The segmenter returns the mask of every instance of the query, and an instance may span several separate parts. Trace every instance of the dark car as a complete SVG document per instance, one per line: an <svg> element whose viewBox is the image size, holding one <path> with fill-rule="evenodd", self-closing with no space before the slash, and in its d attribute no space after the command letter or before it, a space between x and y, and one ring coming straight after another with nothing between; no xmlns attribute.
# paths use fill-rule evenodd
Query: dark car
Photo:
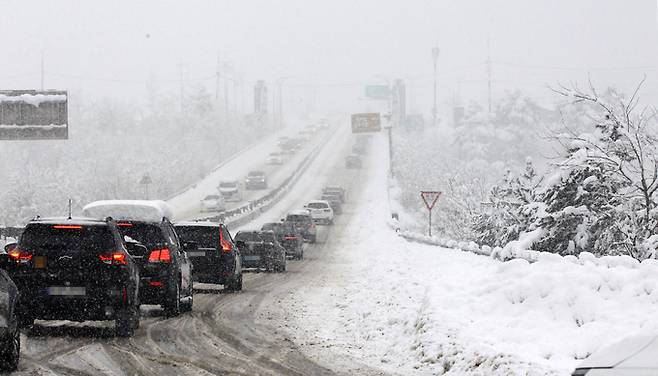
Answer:
<svg viewBox="0 0 658 376"><path fill-rule="evenodd" d="M19 290L18 315L21 326L31 326L35 319L84 321L89 320L115 320L117 335L130 337L139 324L139 271L128 245L123 241L115 222L111 219L103 220L84 218L73 219L63 218L35 219L28 223L16 246L8 245L6 270Z"/></svg>
<svg viewBox="0 0 658 376"><path fill-rule="evenodd" d="M204 283L223 284L228 291L242 291L242 267L240 253L228 230L224 224L209 222L180 222L174 224L175 230L183 243L196 243L199 248L195 251L189 251L187 254L193 265L192 277L194 281Z"/></svg>
<svg viewBox="0 0 658 376"><path fill-rule="evenodd" d="M268 187L266 173L262 171L250 171L247 176L245 180L245 185L246 189L265 189Z"/></svg>
<svg viewBox="0 0 658 376"><path fill-rule="evenodd" d="M235 240L241 252L243 264L244 268L252 268L269 271L282 272L286 270L286 254L285 250L278 242L273 231L240 231L235 235Z"/></svg>
<svg viewBox="0 0 658 376"><path fill-rule="evenodd" d="M297 210L289 213L286 217L283 222L290 225L294 226L297 232L302 235L303 240L313 243L315 243L317 238L317 229L314 223L310 213L308 210L304 209L305 210Z"/></svg>
<svg viewBox="0 0 658 376"><path fill-rule="evenodd" d="M109 200L90 203L82 211L88 216L110 215L117 219L117 224L121 234L124 238L137 242L144 246L131 253L138 266L141 279L139 291L141 303L161 305L166 315L171 316L179 315L181 311L192 311L193 300L192 264L187 255L187 251L195 251L197 246L193 243L183 245L169 219L172 215L172 210L166 203L158 201L120 200Z"/></svg>
<svg viewBox="0 0 658 376"><path fill-rule="evenodd" d="M344 188L339 186L327 186L322 189L323 198L325 195L332 196L336 196L343 204L346 200L346 192Z"/></svg>
<svg viewBox="0 0 658 376"><path fill-rule="evenodd" d="M280 224L275 233L279 242L285 250L287 256L297 260L302 260L304 256L304 243L303 236L293 224L284 222Z"/></svg>
<svg viewBox="0 0 658 376"><path fill-rule="evenodd" d="M346 168L351 169L360 169L362 166L362 162L360 156L353 154L347 156L345 162Z"/></svg>
<svg viewBox="0 0 658 376"><path fill-rule="evenodd" d="M18 289L6 271L0 268L0 370L8 371L12 371L17 369L20 357L20 349L21 343L20 338L19 321L17 309L17 305L19 297ZM0 265L3 269L7 267L9 260L8 254L2 254L0 257ZM15 248L15 244L9 244L5 247L8 252Z"/></svg>
<svg viewBox="0 0 658 376"><path fill-rule="evenodd" d="M261 231L270 231L274 232L279 242L284 248L286 252L286 256L299 260L303 259L303 239L302 235L292 223L280 222L272 222L270 223L266 223L261 227Z"/></svg>

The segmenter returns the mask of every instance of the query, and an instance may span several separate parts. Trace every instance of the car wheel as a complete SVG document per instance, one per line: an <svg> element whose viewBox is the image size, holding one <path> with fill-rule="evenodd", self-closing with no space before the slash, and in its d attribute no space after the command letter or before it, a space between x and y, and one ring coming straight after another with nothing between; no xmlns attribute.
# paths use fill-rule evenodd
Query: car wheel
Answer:
<svg viewBox="0 0 658 376"><path fill-rule="evenodd" d="M139 306L134 306L125 308L118 312L115 321L115 327L116 335L120 337L131 337L139 326L140 316Z"/></svg>
<svg viewBox="0 0 658 376"><path fill-rule="evenodd" d="M172 291L171 296L166 300L168 300L163 306L166 315L170 317L174 317L180 315L180 309L181 311L180 302L180 286L178 283L174 283L174 291Z"/></svg>
<svg viewBox="0 0 658 376"><path fill-rule="evenodd" d="M243 283L243 277L242 273L233 279L232 279L229 285L229 291L235 292L242 291Z"/></svg>
<svg viewBox="0 0 658 376"><path fill-rule="evenodd" d="M312 244L316 243L317 238L316 235L312 235L310 238L310 243L314 243Z"/></svg>
<svg viewBox="0 0 658 376"><path fill-rule="evenodd" d="M193 304L194 296L192 291L189 296L189 299L185 301L185 302L181 304L181 311L187 312L191 312L193 309Z"/></svg>
<svg viewBox="0 0 658 376"><path fill-rule="evenodd" d="M20 314L18 320L18 324L19 328L28 328L33 326L35 321L34 317L31 316L27 314Z"/></svg>
<svg viewBox="0 0 658 376"><path fill-rule="evenodd" d="M15 371L18 367L20 356L20 349L21 345L20 336L20 331L17 326L13 332L7 340L7 347L4 353L2 353L0 360L0 369L4 371Z"/></svg>

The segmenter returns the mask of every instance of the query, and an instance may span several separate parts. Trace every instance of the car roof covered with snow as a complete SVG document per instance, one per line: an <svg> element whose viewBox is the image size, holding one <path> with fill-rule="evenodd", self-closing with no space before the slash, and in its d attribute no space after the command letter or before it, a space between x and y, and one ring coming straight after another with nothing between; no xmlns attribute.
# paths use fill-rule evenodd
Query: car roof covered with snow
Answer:
<svg viewBox="0 0 658 376"><path fill-rule="evenodd" d="M297 215L310 216L310 212L306 209L297 209L299 210L294 210L288 213L288 215Z"/></svg>
<svg viewBox="0 0 658 376"><path fill-rule="evenodd" d="M131 220L149 222L158 222L165 218L169 219L173 218L173 210L170 205L163 201L159 200L101 200L86 205L83 209L83 214L88 217L103 218L110 217L120 220Z"/></svg>
<svg viewBox="0 0 658 376"><path fill-rule="evenodd" d="M36 223L41 224L64 225L100 225L107 224L107 221L103 219L90 217L74 217L70 218L66 217L50 217L42 218L40 217L35 219L27 223L30 224L34 224Z"/></svg>
<svg viewBox="0 0 658 376"><path fill-rule="evenodd" d="M594 353L580 364L576 367L575 375L641 375L658 374L658 335L643 335L628 338Z"/></svg>
<svg viewBox="0 0 658 376"><path fill-rule="evenodd" d="M217 222L205 221L179 221L181 222L176 222L175 221L174 226L181 226L200 227L217 227L221 224Z"/></svg>

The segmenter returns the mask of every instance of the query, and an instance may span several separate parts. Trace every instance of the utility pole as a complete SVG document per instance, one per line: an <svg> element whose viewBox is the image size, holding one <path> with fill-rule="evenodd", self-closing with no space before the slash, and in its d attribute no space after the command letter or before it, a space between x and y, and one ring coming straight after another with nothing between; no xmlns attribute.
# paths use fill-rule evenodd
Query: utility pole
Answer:
<svg viewBox="0 0 658 376"><path fill-rule="evenodd" d="M283 126L283 119L282 100L282 96L283 98L282 91L282 82L280 79L277 84L278 94L278 117L279 115L278 122L278 127L280 130Z"/></svg>
<svg viewBox="0 0 658 376"><path fill-rule="evenodd" d="M225 73L224 84L224 98L225 116L225 120L227 125L228 125L230 121L229 108L229 96L228 75L229 74ZM228 72L228 63L224 61L224 72Z"/></svg>
<svg viewBox="0 0 658 376"><path fill-rule="evenodd" d="M178 65L179 70L180 84L180 111L182 115L184 112L184 91L183 70L183 64L181 60Z"/></svg>
<svg viewBox="0 0 658 376"><path fill-rule="evenodd" d="M490 43L488 38L487 43L487 59L486 63L487 67L488 87L488 111L490 115L492 111L492 66L490 50Z"/></svg>
<svg viewBox="0 0 658 376"><path fill-rule="evenodd" d="M41 72L40 81L40 88L42 92L44 89L45 70L44 69L44 55L42 50L41 55L40 74Z"/></svg>
<svg viewBox="0 0 658 376"><path fill-rule="evenodd" d="M432 124L435 128L437 124L437 114L438 110L437 105L437 65L439 54L440 49L437 47L432 48L433 66L433 75L434 79L433 86L433 97L432 120Z"/></svg>
<svg viewBox="0 0 658 376"><path fill-rule="evenodd" d="M217 53L216 70L215 95L215 99L216 103L219 102L220 81L220 73L221 65L220 56L220 52L218 49Z"/></svg>

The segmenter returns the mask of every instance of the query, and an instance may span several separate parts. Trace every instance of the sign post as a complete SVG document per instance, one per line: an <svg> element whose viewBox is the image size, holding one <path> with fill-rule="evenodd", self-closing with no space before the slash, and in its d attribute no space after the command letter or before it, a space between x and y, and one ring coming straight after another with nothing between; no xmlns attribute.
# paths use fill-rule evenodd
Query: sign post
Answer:
<svg viewBox="0 0 658 376"><path fill-rule="evenodd" d="M436 203L442 192L438 191L421 191L420 193L421 197L425 204L428 210L429 214L428 232L428 236L432 236L431 232L432 216L432 210Z"/></svg>
<svg viewBox="0 0 658 376"><path fill-rule="evenodd" d="M351 115L351 121L352 133L375 133L381 131L381 115L378 113L359 113Z"/></svg>

